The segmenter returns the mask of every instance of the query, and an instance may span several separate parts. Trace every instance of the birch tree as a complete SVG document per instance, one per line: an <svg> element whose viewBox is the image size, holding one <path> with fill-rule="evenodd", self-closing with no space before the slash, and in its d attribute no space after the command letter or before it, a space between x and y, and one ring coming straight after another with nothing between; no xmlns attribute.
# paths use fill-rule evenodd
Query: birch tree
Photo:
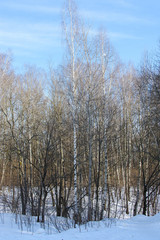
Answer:
<svg viewBox="0 0 160 240"><path fill-rule="evenodd" d="M65 38L68 50L69 58L69 65L70 71L68 77L69 78L71 82L71 86L72 96L71 102L73 121L73 154L74 174L74 216L76 224L78 220L78 206L77 175L77 129L76 112L77 90L77 71L78 66L77 66L80 49L80 24L79 20L78 15L74 1L70 0L67 0L65 6L63 13L63 27L65 35Z"/></svg>

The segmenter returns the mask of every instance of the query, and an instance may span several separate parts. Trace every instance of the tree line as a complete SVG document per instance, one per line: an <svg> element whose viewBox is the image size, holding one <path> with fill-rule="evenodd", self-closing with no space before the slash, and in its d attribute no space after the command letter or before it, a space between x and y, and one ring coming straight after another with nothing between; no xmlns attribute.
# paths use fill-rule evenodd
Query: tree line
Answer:
<svg viewBox="0 0 160 240"><path fill-rule="evenodd" d="M0 187L4 202L8 204L13 212L19 211L23 214L29 214L37 217L37 221L45 222L45 215L53 209L57 216L72 217L76 223L94 220L100 220L106 217L116 216L117 206L114 201L120 201L127 214L135 215L141 212L146 215L152 215L159 211L160 177L160 56L158 52L154 58L145 57L137 70L133 65L124 66L117 56L105 32L101 30L94 38L90 33L88 28L84 25L79 17L74 2L70 0L66 2L63 14L63 31L66 42L66 61L56 69L51 68L46 72L29 66L23 74L16 74L12 66L12 59L8 54L0 53ZM6 188L11 194L11 198L7 199ZM48 210L48 196L51 202Z"/></svg>

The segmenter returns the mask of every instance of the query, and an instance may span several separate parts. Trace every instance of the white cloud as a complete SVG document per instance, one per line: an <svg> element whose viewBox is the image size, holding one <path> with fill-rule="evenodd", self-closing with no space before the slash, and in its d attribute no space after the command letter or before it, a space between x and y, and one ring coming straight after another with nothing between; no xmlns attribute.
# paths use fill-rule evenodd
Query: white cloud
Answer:
<svg viewBox="0 0 160 240"><path fill-rule="evenodd" d="M108 22L113 22L126 24L133 23L138 23L142 25L150 25L154 24L153 21L143 18L139 17L129 14L125 13L106 11L104 12L100 11L82 10L81 13L84 18L96 21L103 21L103 23Z"/></svg>
<svg viewBox="0 0 160 240"><path fill-rule="evenodd" d="M52 7L43 5L35 4L34 5L34 0L29 4L30 3L25 4L27 3L22 3L22 1L21 1L18 3L17 3L14 1L10 2L12 1L7 2L9 1L3 1L3 3L1 3L1 6L6 7L9 9L11 9L15 11L26 12L35 12L50 14L50 13L53 14L59 14L61 9L57 7Z"/></svg>
<svg viewBox="0 0 160 240"><path fill-rule="evenodd" d="M125 39L138 40L142 40L142 38L138 36L135 36L130 34L115 32L109 32L108 34L111 38L118 39Z"/></svg>
<svg viewBox="0 0 160 240"><path fill-rule="evenodd" d="M134 6L131 2L124 0L116 0L115 3L118 4L123 7L130 8L135 8L135 3ZM113 2L113 1L112 0L112 2Z"/></svg>
<svg viewBox="0 0 160 240"><path fill-rule="evenodd" d="M56 48L61 46L61 30L57 24L45 24L41 23L29 24L29 23L25 25L22 23L18 25L18 29L16 26L17 26L15 23L11 29L9 26L7 28L7 22L4 29L0 28L0 42L1 46L4 46L10 48L15 48L34 49L38 49L47 48L49 47Z"/></svg>

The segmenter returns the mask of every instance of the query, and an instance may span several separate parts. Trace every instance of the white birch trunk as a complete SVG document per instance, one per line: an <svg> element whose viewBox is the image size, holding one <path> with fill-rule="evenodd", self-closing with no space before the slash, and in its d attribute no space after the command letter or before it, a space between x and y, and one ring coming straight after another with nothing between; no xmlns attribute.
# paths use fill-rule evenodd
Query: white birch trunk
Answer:
<svg viewBox="0 0 160 240"><path fill-rule="evenodd" d="M73 27L74 22L73 21L73 13L71 3L71 1L69 0L69 6L70 24L70 35L71 43L70 47L71 53L72 74L73 94L73 104L72 108L73 114L73 134L74 160L74 206L75 216L75 220L77 223L78 209L77 191L77 141L76 124L76 87L75 70L75 33Z"/></svg>
<svg viewBox="0 0 160 240"><path fill-rule="evenodd" d="M92 188L91 190L92 182L92 141L91 126L91 120L90 105L90 92L89 94L88 109L88 119L89 123L88 121L89 127L89 179L88 194L88 220L91 221L92 219L92 211L91 196L91 192Z"/></svg>
<svg viewBox="0 0 160 240"><path fill-rule="evenodd" d="M106 57L104 52L103 39L103 35L102 37L102 53L101 51L102 57L102 74L103 86L104 102L104 163L105 167L104 178L104 192L102 202L102 209L101 218L103 218L103 215L104 211L107 198L107 169L108 165L107 152L107 132L106 134L107 126L106 109L107 105L106 107L106 94L105 77L105 57Z"/></svg>

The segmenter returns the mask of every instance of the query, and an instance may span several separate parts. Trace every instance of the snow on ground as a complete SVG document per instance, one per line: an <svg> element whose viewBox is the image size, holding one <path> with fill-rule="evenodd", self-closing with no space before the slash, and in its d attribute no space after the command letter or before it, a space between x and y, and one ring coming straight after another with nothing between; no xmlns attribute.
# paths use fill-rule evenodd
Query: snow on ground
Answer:
<svg viewBox="0 0 160 240"><path fill-rule="evenodd" d="M160 240L160 213L152 217L148 217L139 215L130 219L120 220L113 220L111 221L106 219L100 222L93 222L86 225L80 227L74 228L58 233L56 231L52 231L52 234L48 234L48 230L41 229L38 223L34 222L34 226L30 226L29 228L23 226L23 230L20 229L20 221L18 220L19 224L15 224L15 216L10 214L0 214L0 240L60 240L118 240Z"/></svg>

